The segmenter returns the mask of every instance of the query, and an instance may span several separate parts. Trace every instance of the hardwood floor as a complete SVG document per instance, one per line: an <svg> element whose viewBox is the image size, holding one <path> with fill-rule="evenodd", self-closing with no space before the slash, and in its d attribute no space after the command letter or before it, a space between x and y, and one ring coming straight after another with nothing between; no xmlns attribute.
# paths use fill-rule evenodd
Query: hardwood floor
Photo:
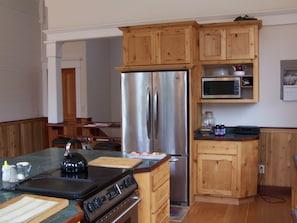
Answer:
<svg viewBox="0 0 297 223"><path fill-rule="evenodd" d="M233 205L216 204L206 203L196 203L192 206L183 220L182 223L291 223L291 199L289 195L284 195L281 197L284 201L276 203L272 203L265 201L259 196L257 197L255 202L247 203L249 204ZM273 198L268 199L272 202L279 201Z"/></svg>

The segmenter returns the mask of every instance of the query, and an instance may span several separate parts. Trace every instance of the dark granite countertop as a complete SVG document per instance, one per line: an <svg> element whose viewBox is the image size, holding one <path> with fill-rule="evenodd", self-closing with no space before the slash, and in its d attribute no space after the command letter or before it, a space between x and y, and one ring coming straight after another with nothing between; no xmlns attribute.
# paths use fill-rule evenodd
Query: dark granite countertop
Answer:
<svg viewBox="0 0 297 223"><path fill-rule="evenodd" d="M227 134L223 136L215 136L214 134L204 135L200 134L202 135L195 136L194 140L209 140L226 141L241 141L254 140L259 139L259 136L257 135L249 135L231 134Z"/></svg>
<svg viewBox="0 0 297 223"><path fill-rule="evenodd" d="M254 140L259 139L259 134L239 134L236 132L236 128L230 127L232 128L228 127L226 129L226 134L223 136L217 136L212 133L208 134L203 134L199 131L201 130L196 130L194 136L194 140L208 140L227 141L241 141Z"/></svg>
<svg viewBox="0 0 297 223"><path fill-rule="evenodd" d="M4 164L3 163L6 159L10 165L14 164L21 161L27 161L32 164L32 168L30 173L30 177L37 175L46 171L52 170L56 169L60 167L60 163L63 159L64 149L62 148L49 148L21 156L10 158L0 158L0 163ZM69 206L46 220L43 222L63 222L68 220L74 216L80 213L80 211L77 207L75 201L69 200ZM128 157L125 153L113 151L86 150L78 149L74 151L81 153L85 157L88 162L92 160L102 156L113 157ZM162 163L170 158L170 156L167 156L161 160L155 160L143 159L143 162L134 169L134 172L147 172L152 170L157 167ZM3 190L2 188L8 185L4 185L10 183L2 183L2 179L1 181L0 202L2 203L8 200L20 195L22 193L16 192L12 192ZM2 172L1 174L1 180L2 178Z"/></svg>

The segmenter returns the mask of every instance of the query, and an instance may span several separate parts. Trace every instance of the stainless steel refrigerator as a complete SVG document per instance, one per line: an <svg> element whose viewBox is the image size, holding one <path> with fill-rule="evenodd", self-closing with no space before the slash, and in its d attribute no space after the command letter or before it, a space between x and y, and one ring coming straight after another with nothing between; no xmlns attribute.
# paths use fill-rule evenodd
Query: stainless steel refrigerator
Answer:
<svg viewBox="0 0 297 223"><path fill-rule="evenodd" d="M143 152L154 152L152 151L164 152L171 155L170 166L170 200L172 204L189 205L188 166L189 166L188 147L189 147L188 126L188 108L189 104L188 97L188 71L159 71L157 72L129 72L121 74L121 92L122 114L122 150L126 152L138 151Z"/></svg>

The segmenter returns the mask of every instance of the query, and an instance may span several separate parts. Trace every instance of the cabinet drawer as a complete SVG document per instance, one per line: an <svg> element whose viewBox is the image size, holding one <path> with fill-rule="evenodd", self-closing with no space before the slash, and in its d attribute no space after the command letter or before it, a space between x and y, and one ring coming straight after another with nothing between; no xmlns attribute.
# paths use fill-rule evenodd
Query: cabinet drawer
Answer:
<svg viewBox="0 0 297 223"><path fill-rule="evenodd" d="M152 176L152 191L156 191L158 187L160 187L163 183L169 179L170 170L169 169L169 163L167 162L157 167L154 171L153 169Z"/></svg>
<svg viewBox="0 0 297 223"><path fill-rule="evenodd" d="M228 141L220 141L202 140L198 140L198 154L204 153L211 154L232 154L236 155L238 150L240 146L240 142Z"/></svg>
<svg viewBox="0 0 297 223"><path fill-rule="evenodd" d="M169 205L169 201L170 200L166 201L158 211L154 214L152 214L152 222L150 223L169 223L169 212L170 214Z"/></svg>
<svg viewBox="0 0 297 223"><path fill-rule="evenodd" d="M163 185L158 188L155 192L152 192L152 212L154 213L160 208L163 203L169 200L169 181L166 181Z"/></svg>

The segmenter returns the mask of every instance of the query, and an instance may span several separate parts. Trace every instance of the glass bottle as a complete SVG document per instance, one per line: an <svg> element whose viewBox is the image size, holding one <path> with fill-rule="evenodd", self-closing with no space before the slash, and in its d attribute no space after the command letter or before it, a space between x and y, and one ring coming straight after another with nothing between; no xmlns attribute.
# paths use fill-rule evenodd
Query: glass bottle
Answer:
<svg viewBox="0 0 297 223"><path fill-rule="evenodd" d="M213 112L209 111L206 111L204 115L203 116L202 124L202 128L207 129L211 129L212 131L212 129L215 125L215 119L213 115Z"/></svg>

